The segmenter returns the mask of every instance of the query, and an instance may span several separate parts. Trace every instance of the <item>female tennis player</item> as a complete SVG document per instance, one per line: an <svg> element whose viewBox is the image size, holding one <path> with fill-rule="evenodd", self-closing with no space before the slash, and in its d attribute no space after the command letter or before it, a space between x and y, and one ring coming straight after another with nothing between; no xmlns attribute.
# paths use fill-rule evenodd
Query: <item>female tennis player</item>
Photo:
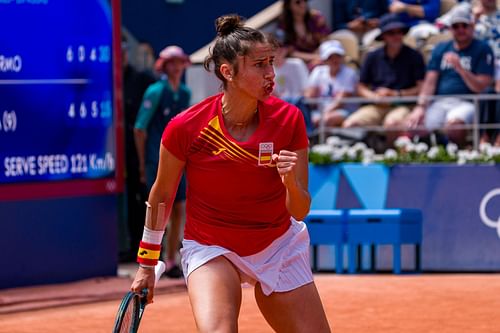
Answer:
<svg viewBox="0 0 500 333"><path fill-rule="evenodd" d="M148 212L138 259L140 266L131 287L132 291L139 292L144 288L149 288L148 301L152 302L154 282L153 266L157 261L158 248L181 174L185 171L187 182L186 223L181 253L183 270L197 327L200 332L237 332L242 295L241 284L246 283L254 285L256 301L263 315L272 328L278 332L330 332L329 325L310 270L308 233L304 223L299 221L307 215L310 208L310 196L308 192L308 140L303 116L297 108L271 96L274 84L273 62L276 45L261 32L243 25L241 18L236 15L227 15L216 19L217 38L205 63L206 70L214 69L215 74L222 82L223 92L208 98L181 113L169 122L164 132L161 145L159 170L148 200Z"/></svg>

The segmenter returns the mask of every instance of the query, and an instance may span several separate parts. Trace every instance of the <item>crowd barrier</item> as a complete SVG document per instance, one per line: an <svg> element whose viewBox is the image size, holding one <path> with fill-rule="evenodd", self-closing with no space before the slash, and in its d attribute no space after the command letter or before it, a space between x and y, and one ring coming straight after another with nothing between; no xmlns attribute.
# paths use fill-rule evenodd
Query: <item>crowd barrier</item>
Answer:
<svg viewBox="0 0 500 333"><path fill-rule="evenodd" d="M460 95L434 95L427 98L430 101L452 97L472 101L475 106L475 111L473 124L457 125L456 129L470 129L472 133L472 144L474 149L479 148L480 129L500 129L500 123L484 124L480 123L480 101L500 100L500 94L464 94ZM400 131L409 129L406 127L396 127L389 129L382 126L370 126L355 128L327 127L321 117L318 128L314 129L312 135L318 135L319 143L324 143L328 135L345 134L352 137L360 137L359 132L384 132L390 130L395 130ZM386 97L382 99L373 99L361 97L347 97L342 99L343 104L351 103L364 104L377 102L378 103L384 102L389 103L407 103L410 105L418 100L419 96L404 96L400 97ZM304 103L311 105L319 105L321 114L329 103L333 101L333 97L322 97L320 98L312 98L304 99ZM427 130L422 125L413 129L413 131L418 131Z"/></svg>

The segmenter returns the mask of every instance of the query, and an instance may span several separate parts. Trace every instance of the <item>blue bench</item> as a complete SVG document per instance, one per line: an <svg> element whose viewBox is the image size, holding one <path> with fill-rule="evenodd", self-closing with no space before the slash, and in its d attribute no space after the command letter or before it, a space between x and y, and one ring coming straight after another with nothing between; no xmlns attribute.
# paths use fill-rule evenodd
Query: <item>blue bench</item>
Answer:
<svg viewBox="0 0 500 333"><path fill-rule="evenodd" d="M401 273L401 244L413 244L415 247L415 270L420 272L421 268L422 219L422 214L420 210L416 209L388 209L351 209L346 212L348 223L348 273L355 273L360 266L359 257L361 246L365 244L372 245L371 250L371 268L375 271L376 251L377 245L392 245L393 253L393 271L396 275Z"/></svg>
<svg viewBox="0 0 500 333"><path fill-rule="evenodd" d="M332 210L312 210L304 220L307 226L310 237L311 244L313 247L313 252L312 256L313 260L313 270L316 271L318 267L317 262L318 255L317 250L317 245L333 245L335 248L335 267L336 273L343 273L344 269L343 258L343 248L347 241L347 227L346 212L343 210Z"/></svg>
<svg viewBox="0 0 500 333"><path fill-rule="evenodd" d="M401 244L415 244L415 267L416 271L421 271L422 215L420 210L408 208L395 209L391 208L385 208L385 200L388 188L389 169L382 165L343 164L336 166L311 166L309 189L312 197L311 210L305 220L308 228L313 249L313 269L317 271L317 245L335 245L335 268L337 273L342 273L344 269L343 260L343 246L348 245L348 273L355 273L361 266L361 250L363 245L370 245L372 249L370 265L373 271L376 266L376 246L381 245L393 245L393 272L397 274L401 273ZM336 209L337 192L341 174L345 176L362 205L363 209Z"/></svg>

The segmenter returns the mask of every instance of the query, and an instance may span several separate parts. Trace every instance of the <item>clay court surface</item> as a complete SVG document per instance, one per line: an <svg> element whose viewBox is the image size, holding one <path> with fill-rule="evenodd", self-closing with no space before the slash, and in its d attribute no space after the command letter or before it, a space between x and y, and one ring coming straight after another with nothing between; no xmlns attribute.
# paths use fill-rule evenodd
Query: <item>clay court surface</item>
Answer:
<svg viewBox="0 0 500 333"><path fill-rule="evenodd" d="M412 332L466 333L500 332L500 274L442 274L396 275L386 274L352 275L318 274L315 277L333 332L365 333ZM0 290L0 333L26 333L111 332L116 311L119 304L119 296L130 284L131 278L119 278L95 279L59 285ZM147 307L139 332L196 332L186 290L181 280L161 279L155 303ZM272 332L260 314L253 298L253 288L245 288L239 326L241 332Z"/></svg>

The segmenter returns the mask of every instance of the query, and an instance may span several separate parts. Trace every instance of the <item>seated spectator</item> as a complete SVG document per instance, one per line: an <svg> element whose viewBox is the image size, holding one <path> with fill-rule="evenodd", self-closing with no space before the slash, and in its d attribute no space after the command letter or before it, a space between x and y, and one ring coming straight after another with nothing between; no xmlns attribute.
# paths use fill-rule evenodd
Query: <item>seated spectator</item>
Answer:
<svg viewBox="0 0 500 333"><path fill-rule="evenodd" d="M379 24L379 17L380 17L387 12L387 0L334 0L332 3L333 10L332 21L333 30L346 29L353 31L360 37L367 31L377 28Z"/></svg>
<svg viewBox="0 0 500 333"><path fill-rule="evenodd" d="M317 49L322 41L326 39L331 31L327 24L326 19L318 10L309 8L307 0L284 0L283 5L283 11L279 18L278 29L284 31L285 43L289 48L289 56L302 59L307 64L310 69L320 63L319 55Z"/></svg>
<svg viewBox="0 0 500 333"><path fill-rule="evenodd" d="M488 89L488 93L500 94L500 10L498 9L496 0L480 0L472 9L475 21L475 37L486 42L492 48L495 58L495 68L494 83ZM500 124L500 100L486 101L481 103L480 108L481 114L480 118L482 123L491 124ZM480 141L486 143L488 142L500 147L500 131L497 127L496 129L488 129L482 132Z"/></svg>
<svg viewBox="0 0 500 333"><path fill-rule="evenodd" d="M352 32L357 36L360 45L364 50L368 49L374 38L377 33L377 29L379 25L379 19L383 14L387 13L387 0L334 0L332 3L333 13L332 18L334 31L342 29L348 30Z"/></svg>
<svg viewBox="0 0 500 333"><path fill-rule="evenodd" d="M463 128L456 128L467 124L473 124L475 109L473 101L454 97L448 97L437 100L431 103L428 97L434 95L448 95L481 93L491 84L494 72L493 53L490 47L485 43L474 38L474 31L472 17L468 12L456 11L450 20L453 40L439 43L433 50L417 105L407 119L408 128L414 128L420 124L425 124L426 129L435 130L443 128L449 139L459 145L464 145L467 131Z"/></svg>
<svg viewBox="0 0 500 333"><path fill-rule="evenodd" d="M408 27L400 21L396 14L387 14L381 17L380 33L376 40L382 40L385 45L368 53L361 67L360 76L357 92L362 97L368 98L375 101L361 107L344 121L343 126L347 128L383 125L385 128L392 129L385 135L389 144L400 134L393 130L404 125L404 120L411 110L408 104L402 103L391 103L384 101L384 97L397 97L418 95L425 72L425 65L422 55L417 51L407 46L403 42L404 35L408 31Z"/></svg>
<svg viewBox="0 0 500 333"><path fill-rule="evenodd" d="M327 40L320 45L320 56L324 64L314 68L309 77L306 90L304 96L308 98L327 97L333 97L333 101L319 105L319 115L312 118L313 126L317 127L322 119L325 126L341 126L343 122L358 106L354 104L344 104L341 100L345 97L353 96L355 94L358 76L355 70L344 64L345 51L341 43L335 40Z"/></svg>
<svg viewBox="0 0 500 333"><path fill-rule="evenodd" d="M288 102L297 106L303 113L308 131L312 131L312 126L310 116L310 110L308 105L303 102L303 95L309 74L309 70L303 60L298 58L288 57L288 48L284 43L284 37L281 30L275 34L271 34L271 39L273 37L278 47L274 61L275 80L275 86L273 92L274 95Z"/></svg>
<svg viewBox="0 0 500 333"><path fill-rule="evenodd" d="M275 86L273 94L278 97L289 102L292 102L303 96L304 90L308 79L309 71L306 65L302 59L292 57L288 57L288 49L284 42L284 37L278 34L273 36L278 44L278 47L274 61L275 81Z"/></svg>
<svg viewBox="0 0 500 333"><path fill-rule="evenodd" d="M407 25L410 29L408 34L413 37L418 41L427 39L432 34L436 34L439 30L435 27L434 23L440 12L440 0L389 0L389 4L388 11L391 13L398 14L401 21Z"/></svg>

